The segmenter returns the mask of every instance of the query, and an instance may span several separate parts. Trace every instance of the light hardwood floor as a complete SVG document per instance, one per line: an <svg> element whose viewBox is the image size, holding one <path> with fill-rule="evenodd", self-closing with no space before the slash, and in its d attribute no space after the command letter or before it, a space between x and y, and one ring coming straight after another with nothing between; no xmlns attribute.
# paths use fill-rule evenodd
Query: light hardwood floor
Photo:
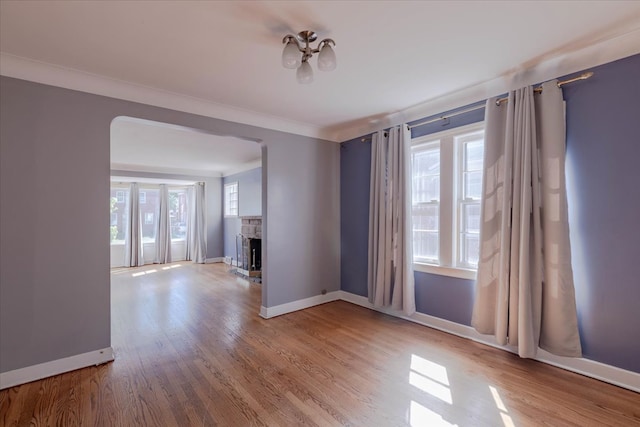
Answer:
<svg viewBox="0 0 640 427"><path fill-rule="evenodd" d="M401 426L566 426L640 426L640 398L639 394L533 361L520 359L511 354L343 302L334 302L268 320L259 317L260 285L249 283L228 274L224 264L195 265L186 262L112 271L112 344L117 356L113 363L78 370L0 392L0 425L93 426L296 426L300 425Z"/></svg>

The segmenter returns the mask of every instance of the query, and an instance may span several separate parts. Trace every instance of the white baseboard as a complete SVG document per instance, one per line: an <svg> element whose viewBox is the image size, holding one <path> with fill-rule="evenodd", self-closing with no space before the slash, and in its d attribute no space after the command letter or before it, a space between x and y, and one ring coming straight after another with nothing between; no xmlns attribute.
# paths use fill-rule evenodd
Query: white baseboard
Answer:
<svg viewBox="0 0 640 427"><path fill-rule="evenodd" d="M225 257L224 256L223 261L225 264L237 267L239 266L239 262L236 260L235 260L230 257Z"/></svg>
<svg viewBox="0 0 640 427"><path fill-rule="evenodd" d="M111 346L103 349L93 351L64 358L26 367L6 372L0 374L0 390L12 387L67 372L90 366L98 365L109 362L114 360L114 354Z"/></svg>
<svg viewBox="0 0 640 427"><path fill-rule="evenodd" d="M606 382L640 393L640 374L595 361L583 358L575 358L556 356L539 348L535 360ZM344 291L339 291L340 299L354 304L442 331L510 352L517 353L515 347L498 345L494 337L478 333L474 328L421 313L415 313L408 317L402 312L390 309L374 307L367 298Z"/></svg>
<svg viewBox="0 0 640 427"><path fill-rule="evenodd" d="M215 263L219 263L224 262L224 257L217 257L213 258L209 258L205 259L205 264Z"/></svg>
<svg viewBox="0 0 640 427"><path fill-rule="evenodd" d="M319 295L287 303L272 307L267 307L261 306L260 312L260 316L267 319L311 307L340 299L340 291L334 291L323 295Z"/></svg>

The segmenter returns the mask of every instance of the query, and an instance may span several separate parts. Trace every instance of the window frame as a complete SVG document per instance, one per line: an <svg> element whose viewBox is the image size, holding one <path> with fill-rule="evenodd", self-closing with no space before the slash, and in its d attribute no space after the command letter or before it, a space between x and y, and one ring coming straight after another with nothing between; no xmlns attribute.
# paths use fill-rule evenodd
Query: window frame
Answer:
<svg viewBox="0 0 640 427"><path fill-rule="evenodd" d="M188 186L168 186L168 193L179 193L183 192L188 200ZM173 238L173 229L171 233L170 239L172 243L177 242L185 242L187 238L186 233L186 228L188 226L185 222L185 236L181 237ZM188 218L189 214L188 203L187 201L187 208L185 209L185 213ZM171 216L170 219L170 227L175 226L171 222Z"/></svg>
<svg viewBox="0 0 640 427"><path fill-rule="evenodd" d="M484 126L476 131L464 132L464 135L454 136L454 142L457 156L456 161L457 172L456 177L458 178L456 184L456 231L455 238L457 243L456 247L455 264L457 268L477 270L477 267L462 260L464 246L462 242L464 232L464 225L463 206L477 205L481 210L481 198L466 197L465 178L465 174L470 172L466 168L466 154L465 145L477 141L473 135L484 130ZM478 171L482 173L483 167L482 165ZM484 131L483 134L483 147L484 145ZM478 170L472 170L471 172L477 172ZM476 234L467 232L466 234ZM479 231L477 235L479 240Z"/></svg>
<svg viewBox="0 0 640 427"><path fill-rule="evenodd" d="M415 271L466 279L476 279L477 269L470 265L461 265L460 260L460 243L462 215L460 211L462 203L463 170L462 168L464 159L462 151L465 143L457 140L464 136L485 130L485 125L483 121L413 138L411 142L412 157L415 148L439 142L440 150L440 183L439 238L439 259L433 263L413 260L413 266ZM412 200L412 214L414 204Z"/></svg>
<svg viewBox="0 0 640 427"><path fill-rule="evenodd" d="M432 151L437 149L440 158L441 152L441 142L439 138L437 139L429 139L416 144L412 144L412 161L415 151L419 150L423 152L428 151ZM411 214L413 218L415 210L419 206L436 206L438 209L438 223L440 220L441 194L438 195L438 199L431 199L430 201L420 202L414 204L412 199ZM439 259L424 258L417 262L424 264L435 265ZM438 241L440 241L440 224L438 224L438 228L436 231L438 237ZM438 181L440 182L442 171L443 170L439 169L438 176ZM438 257L440 257L440 249L441 251L440 245L438 245ZM414 177L412 172L412 184L414 179ZM441 188L440 184L438 191L440 193ZM431 232L427 230L422 231ZM413 190L412 192L412 198L413 196ZM442 163L440 159L440 164ZM413 162L412 167L413 169Z"/></svg>
<svg viewBox="0 0 640 427"><path fill-rule="evenodd" d="M239 185L238 181L228 183L224 184L223 195L224 195L223 208L224 218L235 218L239 217ZM231 210L229 195L232 194L236 194L236 200L235 213ZM235 191L227 193L227 188L231 187L235 187Z"/></svg>

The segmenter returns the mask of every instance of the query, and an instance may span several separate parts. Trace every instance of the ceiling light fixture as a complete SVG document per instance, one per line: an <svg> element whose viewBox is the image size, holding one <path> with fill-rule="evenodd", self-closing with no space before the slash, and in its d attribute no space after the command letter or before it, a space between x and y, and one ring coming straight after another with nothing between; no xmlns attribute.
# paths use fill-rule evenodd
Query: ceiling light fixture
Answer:
<svg viewBox="0 0 640 427"><path fill-rule="evenodd" d="M285 68L292 69L297 69L296 76L299 83L306 84L313 82L313 71L308 61L315 53L319 53L318 58L318 69L322 71L333 71L336 67L336 56L331 46L335 46L335 42L331 39L322 39L315 50L310 47L310 43L314 42L317 38L317 34L312 31L306 30L299 32L296 36L289 34L283 38L283 44L286 43L282 55L282 64Z"/></svg>

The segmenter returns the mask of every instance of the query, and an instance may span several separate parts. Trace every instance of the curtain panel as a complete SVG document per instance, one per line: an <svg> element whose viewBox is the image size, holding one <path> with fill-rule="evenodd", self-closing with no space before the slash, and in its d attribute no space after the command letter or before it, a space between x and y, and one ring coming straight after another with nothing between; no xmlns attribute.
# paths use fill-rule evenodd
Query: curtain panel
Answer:
<svg viewBox="0 0 640 427"><path fill-rule="evenodd" d="M137 183L131 183L129 193L129 209L127 225L127 229L125 237L125 265L131 267L140 266L144 265L142 238L142 227L139 206L139 187Z"/></svg>
<svg viewBox="0 0 640 427"><path fill-rule="evenodd" d="M408 315L415 313L415 300L412 245L411 186L410 133L406 125L391 128L387 134L381 130L372 136L368 256L368 299L377 307L389 306Z"/></svg>
<svg viewBox="0 0 640 427"><path fill-rule="evenodd" d="M186 242L187 248L186 259L198 263L205 263L207 246L206 243L206 212L205 189L205 184L201 182L195 184L193 188L188 188L188 198L189 220L187 226L187 235Z"/></svg>
<svg viewBox="0 0 640 427"><path fill-rule="evenodd" d="M168 186L165 184L160 184L159 195L159 209L156 233L155 256L155 263L163 264L171 262L171 232L169 198Z"/></svg>
<svg viewBox="0 0 640 427"><path fill-rule="evenodd" d="M578 330L569 237L568 214L565 181L565 125L562 92L555 81L544 83L541 95L534 95L533 86L510 92L507 104L496 105L496 98L487 100L482 204L480 238L480 252L472 326L481 333L494 335L499 344L517 346L520 357L535 357L538 347L560 356L581 357L581 347Z"/></svg>

